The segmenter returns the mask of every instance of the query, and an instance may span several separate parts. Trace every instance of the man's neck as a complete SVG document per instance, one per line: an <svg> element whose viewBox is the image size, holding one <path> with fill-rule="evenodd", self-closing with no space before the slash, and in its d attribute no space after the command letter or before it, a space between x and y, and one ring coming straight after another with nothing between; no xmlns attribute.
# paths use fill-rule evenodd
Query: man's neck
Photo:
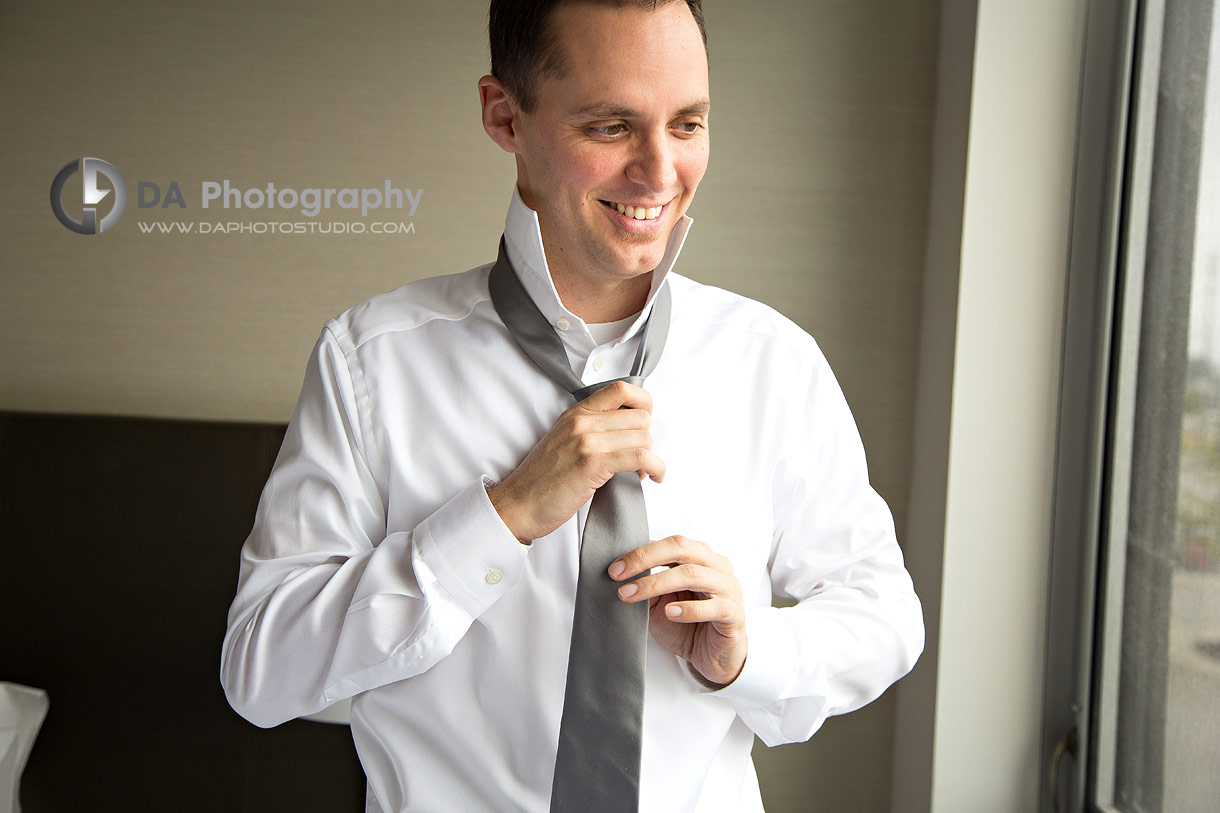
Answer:
<svg viewBox="0 0 1220 813"><path fill-rule="evenodd" d="M561 301L566 308L586 322L592 324L618 321L641 311L648 299L652 283L652 272L618 282L605 282L591 285L588 279L574 280L563 274L557 274L552 271L552 279Z"/></svg>

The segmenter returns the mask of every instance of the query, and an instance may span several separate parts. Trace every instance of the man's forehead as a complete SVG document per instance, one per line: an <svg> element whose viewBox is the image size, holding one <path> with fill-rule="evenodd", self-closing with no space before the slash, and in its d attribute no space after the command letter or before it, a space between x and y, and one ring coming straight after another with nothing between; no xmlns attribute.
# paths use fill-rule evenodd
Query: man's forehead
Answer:
<svg viewBox="0 0 1220 813"><path fill-rule="evenodd" d="M577 2L562 4L555 9L548 26L555 47L561 52L564 62L587 61L612 55L622 56L629 52L630 56L645 59L650 54L686 43L706 60L706 48L697 24L686 3L676 0L654 6L631 3L620 5L577 0Z"/></svg>
<svg viewBox="0 0 1220 813"><path fill-rule="evenodd" d="M706 52L699 29L685 2L677 0L653 6L599 4L582 0L561 5L551 23L562 71L544 78L539 96L553 95L570 116L638 118L645 108L652 109L661 97L669 97L675 109L667 112L672 116L706 114L709 108Z"/></svg>

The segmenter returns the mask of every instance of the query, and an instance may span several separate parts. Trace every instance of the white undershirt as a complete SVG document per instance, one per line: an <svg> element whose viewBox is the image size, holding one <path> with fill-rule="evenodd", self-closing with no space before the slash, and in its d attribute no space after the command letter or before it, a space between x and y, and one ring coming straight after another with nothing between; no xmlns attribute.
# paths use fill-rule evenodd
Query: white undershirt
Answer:
<svg viewBox="0 0 1220 813"><path fill-rule="evenodd" d="M621 320L603 323L591 323L587 325L597 345L604 345L621 338L638 317L639 311Z"/></svg>

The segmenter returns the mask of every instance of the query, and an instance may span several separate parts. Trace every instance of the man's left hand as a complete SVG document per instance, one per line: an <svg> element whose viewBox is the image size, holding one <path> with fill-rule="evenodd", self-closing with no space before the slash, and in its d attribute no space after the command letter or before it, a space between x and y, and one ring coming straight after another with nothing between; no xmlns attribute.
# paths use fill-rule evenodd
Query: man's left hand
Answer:
<svg viewBox="0 0 1220 813"><path fill-rule="evenodd" d="M743 668L747 652L744 604L740 582L733 574L730 560L712 550L707 544L680 536L671 536L637 548L611 564L608 574L617 581L624 581L659 566L669 569L641 577L619 588L619 599L631 603L650 600L649 627L653 638L670 652L685 659L711 687L727 685L735 680Z"/></svg>

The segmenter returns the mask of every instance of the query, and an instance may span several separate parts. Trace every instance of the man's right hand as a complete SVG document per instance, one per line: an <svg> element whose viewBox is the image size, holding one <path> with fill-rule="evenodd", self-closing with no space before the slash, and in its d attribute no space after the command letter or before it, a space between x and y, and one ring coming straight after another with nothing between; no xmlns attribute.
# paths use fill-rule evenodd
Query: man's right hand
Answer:
<svg viewBox="0 0 1220 813"><path fill-rule="evenodd" d="M525 544L549 534L573 516L592 496L594 492L617 472L636 471L660 483L664 479L665 465L652 451L651 420L652 399L646 390L620 380L603 388L564 412L553 426L512 473L488 492L492 503L510 531Z"/></svg>

